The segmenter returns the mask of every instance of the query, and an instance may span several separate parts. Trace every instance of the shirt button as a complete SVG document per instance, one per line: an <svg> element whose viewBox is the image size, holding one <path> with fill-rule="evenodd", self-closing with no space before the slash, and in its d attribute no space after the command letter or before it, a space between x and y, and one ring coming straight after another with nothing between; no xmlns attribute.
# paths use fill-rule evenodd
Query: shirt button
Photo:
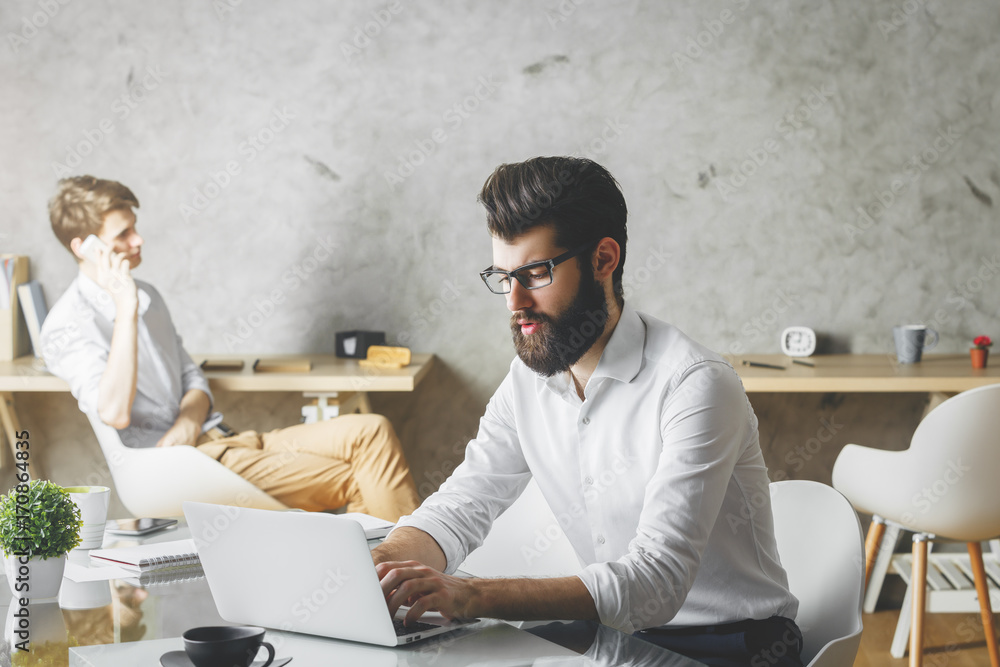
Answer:
<svg viewBox="0 0 1000 667"><path fill-rule="evenodd" d="M585 417L582 419L582 423L585 425L589 425L590 421L591 420L587 417Z"/></svg>
<svg viewBox="0 0 1000 667"><path fill-rule="evenodd" d="M592 477L591 476L587 476L584 480L585 484L589 486L590 485L592 485L594 481Z"/></svg>
<svg viewBox="0 0 1000 667"><path fill-rule="evenodd" d="M605 538L602 536L598 536L597 541L598 543L603 545L605 542Z"/></svg>

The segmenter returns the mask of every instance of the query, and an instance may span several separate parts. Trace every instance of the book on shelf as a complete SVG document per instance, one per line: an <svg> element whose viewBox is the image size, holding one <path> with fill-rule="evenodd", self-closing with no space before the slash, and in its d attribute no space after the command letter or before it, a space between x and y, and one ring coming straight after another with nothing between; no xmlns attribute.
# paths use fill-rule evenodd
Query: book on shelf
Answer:
<svg viewBox="0 0 1000 667"><path fill-rule="evenodd" d="M24 316L31 344L35 357L42 358L41 341L41 327L47 314L47 307L41 285L37 280L31 280L17 286L18 299Z"/></svg>
<svg viewBox="0 0 1000 667"><path fill-rule="evenodd" d="M220 359L206 358L200 363L200 368L205 371L238 371L242 370L245 364L244 360L240 359Z"/></svg>
<svg viewBox="0 0 1000 667"><path fill-rule="evenodd" d="M0 361L9 361L31 353L28 329L18 302L18 285L27 282L29 277L29 257L21 255L0 254L2 266L0 273Z"/></svg>
<svg viewBox="0 0 1000 667"><path fill-rule="evenodd" d="M253 371L259 373L306 373L310 371L312 366L311 361L306 358L300 358L284 359L278 358L270 359L262 358L256 360L253 365Z"/></svg>
<svg viewBox="0 0 1000 667"><path fill-rule="evenodd" d="M142 573L168 569L201 565L193 539L185 539L134 546L93 550L90 555L92 559L96 559L104 564L114 564L126 569Z"/></svg>

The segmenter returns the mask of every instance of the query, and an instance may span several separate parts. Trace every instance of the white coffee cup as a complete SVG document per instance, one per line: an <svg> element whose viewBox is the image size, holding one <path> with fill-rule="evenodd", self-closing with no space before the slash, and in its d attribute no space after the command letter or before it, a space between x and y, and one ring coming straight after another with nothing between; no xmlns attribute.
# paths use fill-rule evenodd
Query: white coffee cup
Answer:
<svg viewBox="0 0 1000 667"><path fill-rule="evenodd" d="M102 486L75 486L73 487L64 487L74 501L80 509L83 526L81 530L81 543L75 548L80 549L92 549L102 546L110 499L110 488Z"/></svg>

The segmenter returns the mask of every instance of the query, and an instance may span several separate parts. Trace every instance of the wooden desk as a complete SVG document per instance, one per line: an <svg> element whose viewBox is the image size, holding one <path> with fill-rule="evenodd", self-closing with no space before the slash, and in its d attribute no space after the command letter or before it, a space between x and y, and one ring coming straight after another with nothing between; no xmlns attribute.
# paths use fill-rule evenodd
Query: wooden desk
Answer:
<svg viewBox="0 0 1000 667"><path fill-rule="evenodd" d="M404 368L383 370L361 367L356 360L339 358L332 355L191 355L198 364L207 356L213 359L242 359L245 367L240 371L211 371L205 373L212 390L239 391L294 391L318 397L323 407L330 398L343 393L351 394L351 405L369 413L368 392L393 391L413 391L430 370L434 359L434 354L412 354L412 364ZM66 382L48 373L41 362L32 357L22 357L12 361L0 361L0 418L5 436L13 452L16 434L22 430L15 409L14 394L18 392L69 392L69 386ZM312 370L304 373L270 372L256 374L252 368L254 360L260 357L272 360L308 358L312 363ZM34 468L30 474L37 479Z"/></svg>
<svg viewBox="0 0 1000 667"><path fill-rule="evenodd" d="M951 394L986 385L1000 383L1000 365L981 369L972 369L968 355L925 355L921 362L914 364L898 364L894 355L820 355L803 359L816 365L812 367L795 364L786 355L755 355L727 356L742 379L746 392L888 392L924 392L934 394ZM744 366L743 359L786 367L782 370Z"/></svg>

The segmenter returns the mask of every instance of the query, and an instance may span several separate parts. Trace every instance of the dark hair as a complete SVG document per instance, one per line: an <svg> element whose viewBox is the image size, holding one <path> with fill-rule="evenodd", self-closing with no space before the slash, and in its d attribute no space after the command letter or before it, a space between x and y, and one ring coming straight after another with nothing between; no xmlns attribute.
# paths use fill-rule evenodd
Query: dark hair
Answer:
<svg viewBox="0 0 1000 667"><path fill-rule="evenodd" d="M531 228L552 224L556 234L556 242L559 246L570 249L608 237L614 239L620 247L620 260L612 276L614 294L620 306L624 303L622 281L627 239L627 207L618 183L604 167L589 159L572 157L536 157L520 163L502 164L487 179L478 197L488 212L488 229L493 236L508 243ZM578 260L583 263L589 255L583 255Z"/></svg>

